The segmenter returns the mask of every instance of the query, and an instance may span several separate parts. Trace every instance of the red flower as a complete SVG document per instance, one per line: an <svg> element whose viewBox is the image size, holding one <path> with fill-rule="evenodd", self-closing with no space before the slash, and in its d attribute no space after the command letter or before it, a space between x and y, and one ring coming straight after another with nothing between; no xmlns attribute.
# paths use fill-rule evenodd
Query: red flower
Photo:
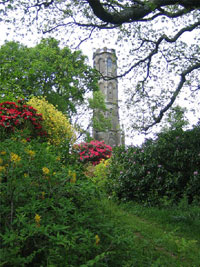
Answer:
<svg viewBox="0 0 200 267"><path fill-rule="evenodd" d="M79 154L80 158L81 161L86 162L92 162L93 165L99 164L99 163L102 159L106 159L110 157L111 157L112 149L112 148L104 143L104 141L101 141L93 140L89 143L82 143L78 145L77 146L76 148Z"/></svg>
<svg viewBox="0 0 200 267"><path fill-rule="evenodd" d="M16 126L20 123L19 120L16 120L14 123Z"/></svg>
<svg viewBox="0 0 200 267"><path fill-rule="evenodd" d="M6 101L7 102L0 103L0 128L4 127L5 134L6 136L10 133L12 133L16 129L20 130L23 135L23 130L27 128L28 130L29 128L32 133L30 134L32 135L29 139L35 136L47 136L47 132L41 131L42 127L41 123L42 119L42 114L37 114L37 110L30 106L24 104L24 100L18 100L18 103Z"/></svg>

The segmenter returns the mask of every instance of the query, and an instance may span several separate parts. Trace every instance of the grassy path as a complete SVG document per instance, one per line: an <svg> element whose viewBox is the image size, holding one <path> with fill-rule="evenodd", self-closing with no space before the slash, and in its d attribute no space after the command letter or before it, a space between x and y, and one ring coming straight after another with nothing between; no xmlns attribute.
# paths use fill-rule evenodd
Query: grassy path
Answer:
<svg viewBox="0 0 200 267"><path fill-rule="evenodd" d="M110 219L114 220L118 228L121 224L123 231L119 234L123 235L127 235L127 240L135 245L132 251L130 249L130 260L121 266L127 267L138 266L181 266L196 267L200 266L200 227L198 229L198 232L194 239L193 224L191 223L188 225L184 220L186 212L179 212L183 215L179 215L180 221L175 221L171 220L171 224L169 219L178 217L173 215L175 211L169 210L161 210L153 208L146 208L138 205L130 204L128 206L118 205L110 201L104 203L107 215ZM195 222L196 225L199 221L199 226L200 226L200 220ZM185 224L188 227L184 227Z"/></svg>

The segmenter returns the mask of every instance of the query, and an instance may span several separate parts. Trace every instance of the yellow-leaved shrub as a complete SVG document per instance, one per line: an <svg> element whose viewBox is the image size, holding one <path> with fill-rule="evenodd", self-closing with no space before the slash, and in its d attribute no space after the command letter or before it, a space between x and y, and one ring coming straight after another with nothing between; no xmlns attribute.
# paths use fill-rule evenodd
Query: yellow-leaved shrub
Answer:
<svg viewBox="0 0 200 267"><path fill-rule="evenodd" d="M109 166L111 162L111 159L106 159L108 160L102 159L99 164L95 165L97 166L89 165L88 167L85 174L86 174L86 176L94 182L99 188L104 189L106 185L107 181L107 177L109 173Z"/></svg>
<svg viewBox="0 0 200 267"><path fill-rule="evenodd" d="M76 138L75 131L71 124L70 124L69 120L61 111L57 110L55 106L51 104L43 97L32 97L28 102L27 104L33 107L37 110L37 112L42 114L43 120L43 126L49 136L49 142L50 142L55 145L59 145L62 141L67 141L72 144L74 143Z"/></svg>

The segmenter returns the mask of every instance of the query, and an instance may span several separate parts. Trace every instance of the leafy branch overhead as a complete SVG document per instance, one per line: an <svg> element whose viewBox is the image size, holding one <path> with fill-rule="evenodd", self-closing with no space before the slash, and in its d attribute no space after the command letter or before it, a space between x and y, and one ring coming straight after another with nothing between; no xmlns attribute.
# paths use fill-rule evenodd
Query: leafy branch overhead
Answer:
<svg viewBox="0 0 200 267"><path fill-rule="evenodd" d="M2 20L7 21L9 13L9 19L13 24L12 15L14 19L16 27L20 28L20 20L30 29L37 25L38 31L50 34L56 33L63 36L65 42L71 44L76 48L96 37L104 40L104 45L110 42L112 46L117 45L118 60L120 69L117 78L126 79L125 92L126 102L133 127L147 131L162 120L165 115L174 104L177 99L185 95L186 100L192 103L193 108L198 102L199 87L200 51L199 45L200 27L200 0L106 0L55 0L47 1L33 0L18 1L14 0L11 5L9 1L1 1L2 11ZM20 15L18 21L15 15L16 9ZM106 80L112 77L105 77Z"/></svg>

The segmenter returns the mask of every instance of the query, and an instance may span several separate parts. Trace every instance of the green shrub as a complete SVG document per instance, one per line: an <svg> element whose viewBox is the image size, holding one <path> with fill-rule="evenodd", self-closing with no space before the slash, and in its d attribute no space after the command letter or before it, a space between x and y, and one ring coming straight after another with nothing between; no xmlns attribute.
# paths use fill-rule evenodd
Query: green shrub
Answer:
<svg viewBox="0 0 200 267"><path fill-rule="evenodd" d="M89 229L83 229L81 226L88 216L86 208L86 202L95 197L95 189L87 179L84 182L84 177L80 170L74 169L72 165L68 166L64 166L53 150L53 148L45 143L40 144L36 142L25 143L24 141L14 140L9 139L0 144L0 175L1 181L0 185L1 199L0 213L1 221L1 244L0 255L2 266L46 266L50 265L63 266L64 261L67 266L76 266L77 261L83 262L87 259L88 255L92 255L95 250L94 242L96 233Z"/></svg>
<svg viewBox="0 0 200 267"><path fill-rule="evenodd" d="M103 189L105 186L107 182L107 178L109 171L110 159L105 160L104 158L103 160L101 160L99 164L95 166L94 171L94 176L92 180L96 183L94 184L97 184L97 186Z"/></svg>
<svg viewBox="0 0 200 267"><path fill-rule="evenodd" d="M116 148L113 153L110 169L109 182L109 186L108 190L113 192L118 198L126 200L133 200L141 202L158 203L164 197L177 202L185 195L186 195L190 203L195 198L199 198L200 190L200 129L198 125L191 130L184 131L180 129L170 131L159 134L156 140L147 140L142 147L130 147L126 149L122 147Z"/></svg>
<svg viewBox="0 0 200 267"><path fill-rule="evenodd" d="M106 185L108 181L107 182L107 178L109 171L110 159L104 160L106 159L102 159L99 164L95 165L95 166L91 164L87 166L85 173L88 178L101 190L105 192Z"/></svg>
<svg viewBox="0 0 200 267"><path fill-rule="evenodd" d="M0 216L1 220L0 225L1 229L0 238L0 250L1 266L70 266L74 267L79 266L115 266L121 267L130 257L133 246L133 239L130 234L124 234L125 230L122 220L115 219L106 205L100 200L100 195L95 186L89 179L85 177L80 165L72 161L65 161L65 150L60 150L58 155L58 148L44 143L38 143L36 139L29 142L18 139L7 139L4 143L0 143L0 189L1 195ZM68 155L68 159L72 156Z"/></svg>

